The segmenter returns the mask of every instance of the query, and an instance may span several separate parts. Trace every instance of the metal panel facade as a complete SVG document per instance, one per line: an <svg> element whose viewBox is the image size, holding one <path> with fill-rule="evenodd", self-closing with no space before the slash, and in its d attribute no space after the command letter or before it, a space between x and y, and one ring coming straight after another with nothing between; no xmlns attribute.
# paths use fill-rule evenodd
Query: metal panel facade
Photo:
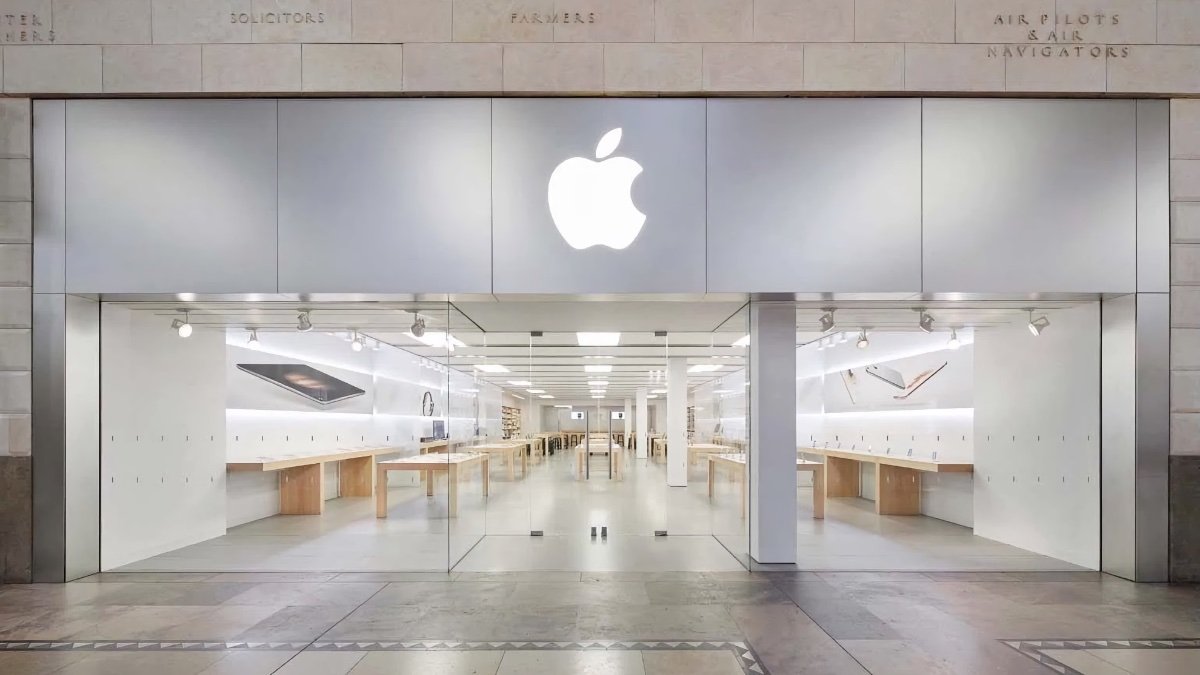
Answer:
<svg viewBox="0 0 1200 675"><path fill-rule="evenodd" d="M276 101L271 100L69 101L66 112L66 291L71 293L122 292L168 293L175 292L220 293L275 291L276 283Z"/></svg>
<svg viewBox="0 0 1200 675"><path fill-rule="evenodd" d="M708 291L713 292L919 292L921 248L921 101L913 99L773 100L710 100L708 118Z"/></svg>

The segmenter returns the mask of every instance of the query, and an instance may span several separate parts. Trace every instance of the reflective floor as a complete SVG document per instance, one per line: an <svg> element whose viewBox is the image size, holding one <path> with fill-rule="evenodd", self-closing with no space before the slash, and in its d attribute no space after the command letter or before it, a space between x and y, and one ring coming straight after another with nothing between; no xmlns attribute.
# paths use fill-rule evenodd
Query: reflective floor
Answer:
<svg viewBox="0 0 1200 675"><path fill-rule="evenodd" d="M529 476L510 481L500 461L493 468L490 495L485 501L477 472L460 483L458 517L447 518L446 479L441 479L432 498L419 486L390 488L388 519L375 519L373 499L347 498L329 500L323 516L275 516L230 529L224 536L124 566L120 571L289 572L345 571L350 572L442 571L452 567L460 571L566 570L571 571L734 571L744 569L748 544L739 504L740 486L726 477L717 479L715 499L708 499L706 467L692 466L687 488L666 488L664 464L629 457L623 480L608 480L604 457L593 457L590 480L576 478L572 456L561 453L531 463ZM825 520L811 519L811 488L799 488L797 521L799 568L804 570L1023 571L1079 570L1070 564L974 535L968 528L924 516L877 516L870 501L859 499L830 499ZM591 526L608 527L609 538L590 537ZM654 536L658 529L670 533L665 537Z"/></svg>
<svg viewBox="0 0 1200 675"><path fill-rule="evenodd" d="M107 573L69 584L0 586L0 673L229 675L383 673L554 673L723 675L736 673L819 674L1080 673L1087 675L1197 673L1200 663L1200 588L1131 583L1096 573L843 573L551 572L457 574L389 573L189 574Z"/></svg>

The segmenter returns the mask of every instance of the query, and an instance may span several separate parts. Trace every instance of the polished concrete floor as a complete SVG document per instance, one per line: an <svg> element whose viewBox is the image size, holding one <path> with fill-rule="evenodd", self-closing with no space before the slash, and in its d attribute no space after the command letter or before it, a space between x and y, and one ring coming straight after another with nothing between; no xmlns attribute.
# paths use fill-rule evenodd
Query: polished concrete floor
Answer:
<svg viewBox="0 0 1200 675"><path fill-rule="evenodd" d="M225 536L133 563L120 571L235 572L347 572L564 570L571 571L737 571L747 566L748 541L739 505L740 486L726 478L717 481L717 497L708 499L705 467L698 464L690 472L688 488L667 488L663 464L630 458L624 480L609 481L604 457L593 457L590 480L577 480L570 454L561 453L530 464L530 475L510 481L499 461L492 469L491 494L485 501L477 472L460 484L458 517L448 519L445 478L432 499L419 487L391 487L389 518L375 519L373 499L331 499L323 516L275 516L230 529ZM870 501L858 499L829 500L825 520L811 519L811 489L799 488L797 521L799 570L1024 571L1079 570L1070 564L973 535L970 529L928 517L875 515ZM590 537L591 527L608 527L609 538ZM665 537L653 536L661 529L670 533Z"/></svg>
<svg viewBox="0 0 1200 675"><path fill-rule="evenodd" d="M303 573L269 574L107 573L69 584L0 586L0 674L227 675L384 673L463 674L570 673L656 675L730 675L744 673L898 675L1082 673L1088 675L1200 673L1200 588L1132 583L1096 573L634 572L541 572L505 573Z"/></svg>

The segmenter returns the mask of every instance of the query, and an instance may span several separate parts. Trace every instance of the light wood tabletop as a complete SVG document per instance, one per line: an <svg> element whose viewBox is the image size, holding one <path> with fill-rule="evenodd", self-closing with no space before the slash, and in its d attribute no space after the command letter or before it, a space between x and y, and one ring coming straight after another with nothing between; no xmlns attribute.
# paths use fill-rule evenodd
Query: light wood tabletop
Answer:
<svg viewBox="0 0 1200 675"><path fill-rule="evenodd" d="M489 455L470 453L431 453L422 455L415 455L377 463L375 481L377 486L376 493L376 518L386 518L388 509L387 471L417 471L427 475L426 486L426 496L433 496L436 472L446 472L448 476L448 517L457 517L458 486L461 470L479 462L481 466L483 496L487 496L489 492ZM436 458L429 455L437 454Z"/></svg>

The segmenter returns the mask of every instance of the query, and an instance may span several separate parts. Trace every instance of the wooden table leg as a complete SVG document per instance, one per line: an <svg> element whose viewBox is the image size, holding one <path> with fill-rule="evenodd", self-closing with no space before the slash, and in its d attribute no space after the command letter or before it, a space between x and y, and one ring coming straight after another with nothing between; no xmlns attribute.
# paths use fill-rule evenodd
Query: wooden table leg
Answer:
<svg viewBox="0 0 1200 675"><path fill-rule="evenodd" d="M715 461L710 456L708 463L708 474L707 479L708 491L708 495L711 500L714 497L715 487L715 469L716 471Z"/></svg>
<svg viewBox="0 0 1200 675"><path fill-rule="evenodd" d="M377 518L387 518L388 503L387 472L383 467L377 466L376 469L376 513Z"/></svg>
<svg viewBox="0 0 1200 675"><path fill-rule="evenodd" d="M748 466L744 464L740 472L741 478L740 502L741 518L745 519L746 515L747 493L748 476L747 474Z"/></svg>
<svg viewBox="0 0 1200 675"><path fill-rule="evenodd" d="M828 497L858 497L860 493L859 487L859 470L860 462L856 460L834 457L826 457L825 465L826 475L826 492Z"/></svg>
<svg viewBox="0 0 1200 675"><path fill-rule="evenodd" d="M487 455L483 455L481 459L482 480L483 494L485 497L489 495L490 483L490 468L489 463L490 457Z"/></svg>
<svg viewBox="0 0 1200 675"><path fill-rule="evenodd" d="M813 481L813 519L824 519L825 503L825 468L822 464L815 467L812 475Z"/></svg>
<svg viewBox="0 0 1200 675"><path fill-rule="evenodd" d="M529 457L523 452L521 457L522 461L522 478L527 477L528 473L528 463Z"/></svg>
<svg viewBox="0 0 1200 675"><path fill-rule="evenodd" d="M876 513L883 515L920 515L920 471L903 467L879 464L876 469Z"/></svg>
<svg viewBox="0 0 1200 675"><path fill-rule="evenodd" d="M339 494L344 497L369 497L373 495L372 485L373 485L375 458L370 456L347 459L339 461Z"/></svg>
<svg viewBox="0 0 1200 675"><path fill-rule="evenodd" d="M457 516L458 478L457 464L450 464L448 467L448 503L449 517L453 518Z"/></svg>
<svg viewBox="0 0 1200 675"><path fill-rule="evenodd" d="M584 479L584 464L585 452L581 449L577 449L575 459L577 479Z"/></svg>
<svg viewBox="0 0 1200 675"><path fill-rule="evenodd" d="M515 458L514 454L511 450L506 452L507 458L508 479L511 483L515 481ZM522 449L522 455L523 453L523 447Z"/></svg>
<svg viewBox="0 0 1200 675"><path fill-rule="evenodd" d="M324 503L324 479L323 462L284 469L280 471L279 485L280 491L280 515L319 515L323 513Z"/></svg>
<svg viewBox="0 0 1200 675"><path fill-rule="evenodd" d="M434 486L436 482L436 478L437 472L430 470L422 471L422 474L426 475L426 495L430 497L434 496Z"/></svg>

